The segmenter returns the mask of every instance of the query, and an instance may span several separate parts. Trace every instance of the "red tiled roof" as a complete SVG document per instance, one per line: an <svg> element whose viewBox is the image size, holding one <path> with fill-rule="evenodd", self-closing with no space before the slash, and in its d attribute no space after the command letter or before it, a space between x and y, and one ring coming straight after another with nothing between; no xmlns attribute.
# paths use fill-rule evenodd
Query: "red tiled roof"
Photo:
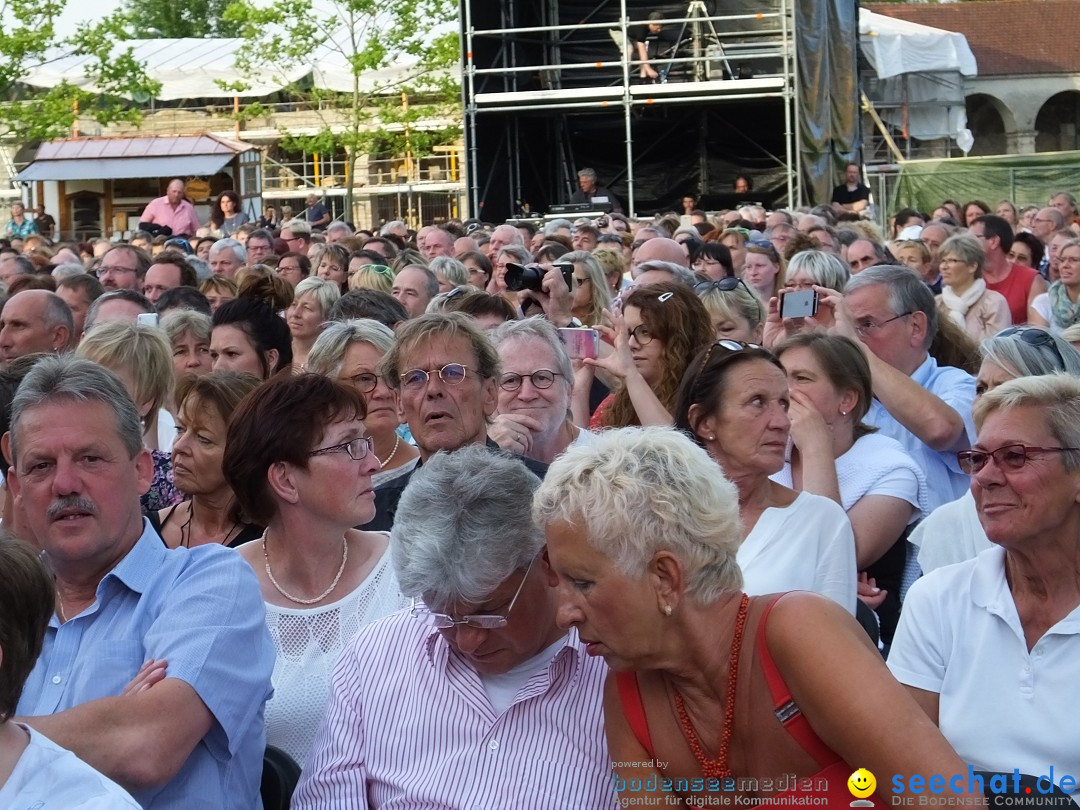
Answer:
<svg viewBox="0 0 1080 810"><path fill-rule="evenodd" d="M870 11L895 18L964 34L976 58L980 76L1005 75L1080 73L1080 3L1075 0L971 0L946 4L926 3L873 3L863 5Z"/></svg>

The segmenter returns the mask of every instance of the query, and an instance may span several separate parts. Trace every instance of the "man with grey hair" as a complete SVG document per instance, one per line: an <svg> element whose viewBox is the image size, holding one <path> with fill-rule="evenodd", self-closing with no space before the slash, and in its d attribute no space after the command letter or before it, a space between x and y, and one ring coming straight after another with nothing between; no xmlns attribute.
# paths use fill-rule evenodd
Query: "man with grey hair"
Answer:
<svg viewBox="0 0 1080 810"><path fill-rule="evenodd" d="M24 355L41 352L59 353L69 349L75 333L71 309L57 294L45 290L23 290L6 301L0 314L0 362L6 364Z"/></svg>
<svg viewBox="0 0 1080 810"><path fill-rule="evenodd" d="M589 168L583 168L578 171L577 176L579 188L574 192L570 199L570 204L587 204L595 206L595 210L609 212L622 212L622 208L618 199L610 189L599 184L596 170Z"/></svg>
<svg viewBox="0 0 1080 810"><path fill-rule="evenodd" d="M437 257L444 256L452 257L455 238L449 231L438 227L432 227L427 233L422 246L422 253L428 262Z"/></svg>
<svg viewBox="0 0 1080 810"><path fill-rule="evenodd" d="M556 623L557 600L543 553L544 537L531 517L532 499L540 480L513 458L475 446L433 456L413 477L401 498L399 517L390 536L393 561L402 593L413 598L413 607L362 628L343 652L334 673L325 723L291 802L294 810L347 806L382 807L392 804L450 807L515 807L528 795L547 807L613 807L610 764L603 728L603 686L607 668L599 657L589 655L575 630L563 631Z"/></svg>
<svg viewBox="0 0 1080 810"><path fill-rule="evenodd" d="M522 235L518 229L511 225L503 224L494 229L489 240L483 249L490 260L494 263L500 250L508 245L520 245L524 246Z"/></svg>
<svg viewBox="0 0 1080 810"><path fill-rule="evenodd" d="M105 253L96 271L98 277L106 291L126 289L141 293L146 273L150 265L151 257L147 251L134 245L122 244L112 247Z"/></svg>
<svg viewBox="0 0 1080 810"><path fill-rule="evenodd" d="M247 263L247 252L244 246L237 240L230 238L223 238L215 242L211 247L209 253L209 262L213 275L233 279L237 271Z"/></svg>
<svg viewBox="0 0 1080 810"><path fill-rule="evenodd" d="M399 220L386 222L379 231L379 235L384 237L389 236L395 236L405 240L408 236L408 229L404 222Z"/></svg>
<svg viewBox="0 0 1080 810"><path fill-rule="evenodd" d="M489 338L481 331L472 318L461 312L424 314L407 322L398 329L394 345L381 361L379 371L387 385L395 391L401 416L408 425L420 455L421 465L437 452L456 450L467 445L478 444L497 450L499 446L487 438L487 429L497 406L497 387L500 376L499 357ZM404 474L375 489L376 517L362 528L368 530L387 530L393 525L401 494L410 476ZM546 470L546 464L523 458L523 463L541 477Z"/></svg>
<svg viewBox="0 0 1080 810"><path fill-rule="evenodd" d="M967 475L961 470L955 453L968 448L975 433L971 417L975 391L974 377L958 368L939 366L928 350L937 332L938 313L932 293L918 275L906 267L884 265L864 270L849 281L842 296L828 296L837 310L834 331L853 339L862 348L870 367L874 400L864 421L900 442L920 465L927 478L931 509L962 496L970 483Z"/></svg>
<svg viewBox="0 0 1080 810"><path fill-rule="evenodd" d="M884 245L868 238L857 238L848 247L846 256L853 275L861 272L870 267L892 263L887 251Z"/></svg>
<svg viewBox="0 0 1080 810"><path fill-rule="evenodd" d="M325 230L327 244L336 243L354 234L353 228L348 224L342 221L333 221Z"/></svg>
<svg viewBox="0 0 1080 810"><path fill-rule="evenodd" d="M116 290L101 295L94 300L85 315L82 334L88 332L98 323L114 320L126 320L135 322L140 314L151 314L156 312L154 306L145 296L130 290Z"/></svg>
<svg viewBox="0 0 1080 810"><path fill-rule="evenodd" d="M404 306L410 317L417 317L425 313L428 303L439 293L439 283L437 278L431 270L422 265L412 264L401 269L395 276L393 280L391 294Z"/></svg>
<svg viewBox="0 0 1080 810"><path fill-rule="evenodd" d="M36 272L33 263L27 258L12 250L0 254L0 281L8 287L19 275L32 275Z"/></svg>
<svg viewBox="0 0 1080 810"><path fill-rule="evenodd" d="M56 603L42 652L18 704L19 719L130 790L144 808L185 810L193 806L254 807L258 802L265 741L264 708L276 654L265 625L265 611L257 578L239 555L217 546L168 550L143 515L138 497L150 487L154 464L143 444L139 413L118 377L92 361L65 356L41 359L26 375L12 403L12 430L3 437L3 451L12 460L9 481L14 498L56 578Z"/></svg>
<svg viewBox="0 0 1080 810"><path fill-rule="evenodd" d="M697 280L693 273L683 265L668 261L652 260L637 265L634 269L634 275L632 287L648 284L677 281L693 287Z"/></svg>

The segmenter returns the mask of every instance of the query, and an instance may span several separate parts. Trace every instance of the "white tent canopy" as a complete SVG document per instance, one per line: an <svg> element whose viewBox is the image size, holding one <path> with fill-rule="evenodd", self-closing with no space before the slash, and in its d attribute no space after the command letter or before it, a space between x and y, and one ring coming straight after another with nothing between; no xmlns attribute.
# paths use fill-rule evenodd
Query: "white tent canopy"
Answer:
<svg viewBox="0 0 1080 810"><path fill-rule="evenodd" d="M344 53L330 45L320 48L310 64L264 70L253 78L242 75L236 67L236 57L246 41L240 38L133 39L117 43L118 52L132 48L135 60L144 65L148 76L163 85L154 98L164 101L198 98L262 97L281 90L309 75L316 88L342 92L351 92L353 79L349 62ZM22 81L30 86L51 88L65 81L90 92L101 92L86 75L87 58L57 50L39 65L32 67ZM405 57L380 70L366 72L361 76L360 91L366 93L406 81L415 74L417 63L415 59ZM251 87L240 93L222 86L241 81Z"/></svg>
<svg viewBox="0 0 1080 810"><path fill-rule="evenodd" d="M949 137L957 141L966 152L971 143L967 125L963 78L977 75L976 61L964 35L874 13L861 8L859 29L862 52L878 77L878 98L883 101L882 118L892 125L905 128L911 137L926 140Z"/></svg>

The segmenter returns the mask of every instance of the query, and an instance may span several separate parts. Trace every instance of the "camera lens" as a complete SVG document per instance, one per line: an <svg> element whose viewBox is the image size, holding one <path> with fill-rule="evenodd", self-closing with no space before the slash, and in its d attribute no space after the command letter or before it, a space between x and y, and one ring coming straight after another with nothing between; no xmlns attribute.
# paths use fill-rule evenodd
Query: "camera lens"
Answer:
<svg viewBox="0 0 1080 810"><path fill-rule="evenodd" d="M541 286L544 274L540 268L533 266L523 266L519 264L507 263L504 279L508 289L515 292L527 289L536 292L542 292Z"/></svg>

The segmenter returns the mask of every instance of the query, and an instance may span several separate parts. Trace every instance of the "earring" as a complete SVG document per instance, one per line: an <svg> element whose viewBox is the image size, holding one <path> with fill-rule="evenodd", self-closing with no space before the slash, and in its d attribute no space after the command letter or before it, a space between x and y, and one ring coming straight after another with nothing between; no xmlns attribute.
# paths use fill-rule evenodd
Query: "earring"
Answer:
<svg viewBox="0 0 1080 810"><path fill-rule="evenodd" d="M715 441L715 435L711 434L707 437L708 442L709 441Z"/></svg>
<svg viewBox="0 0 1080 810"><path fill-rule="evenodd" d="M673 609L671 604L666 604L663 609L664 615L669 617L673 614Z"/></svg>
<svg viewBox="0 0 1080 810"><path fill-rule="evenodd" d="M848 415L848 411L842 410L840 412L842 417L846 417Z"/></svg>

